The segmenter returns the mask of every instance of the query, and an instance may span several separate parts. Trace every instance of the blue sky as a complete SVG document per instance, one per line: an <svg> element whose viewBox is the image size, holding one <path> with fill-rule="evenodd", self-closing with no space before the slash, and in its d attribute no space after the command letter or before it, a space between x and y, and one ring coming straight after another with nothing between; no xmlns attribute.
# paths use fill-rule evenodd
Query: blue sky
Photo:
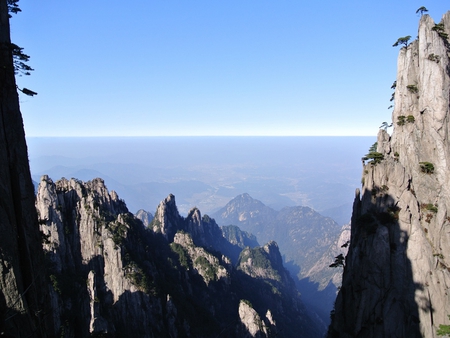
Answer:
<svg viewBox="0 0 450 338"><path fill-rule="evenodd" d="M385 0L331 1L255 0L226 1L210 0L137 0L133 2L98 0L94 1L20 0L22 12L11 19L11 37L31 58L29 63L35 70L32 75L18 78L19 86L29 88L39 93L34 97L20 96L21 106L27 136L128 136L255 135L266 136L375 135L383 121L390 121L391 111L387 109L392 91L390 87L395 79L398 48L391 47L398 37L409 35L416 37L419 18L415 11L424 5L437 23L450 7L445 1Z"/></svg>

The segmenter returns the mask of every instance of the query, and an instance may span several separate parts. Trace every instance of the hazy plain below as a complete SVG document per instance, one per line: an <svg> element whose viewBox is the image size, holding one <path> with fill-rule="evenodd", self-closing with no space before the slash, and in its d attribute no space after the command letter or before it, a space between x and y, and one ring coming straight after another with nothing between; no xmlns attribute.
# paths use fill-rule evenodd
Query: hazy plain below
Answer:
<svg viewBox="0 0 450 338"><path fill-rule="evenodd" d="M190 208L197 206L204 215L216 211L237 195L247 193L271 207L278 210L286 206L309 206L324 215L331 217L341 224L349 223L355 188L360 187L361 169L361 158L377 139L373 137L107 137L85 138L27 138L31 171L34 180L38 183L41 175L47 175L55 181L62 177L79 179L85 181L98 177L103 178L109 190L115 190L133 213L142 208L153 213L161 200L171 193L175 195L180 214L186 214Z"/></svg>

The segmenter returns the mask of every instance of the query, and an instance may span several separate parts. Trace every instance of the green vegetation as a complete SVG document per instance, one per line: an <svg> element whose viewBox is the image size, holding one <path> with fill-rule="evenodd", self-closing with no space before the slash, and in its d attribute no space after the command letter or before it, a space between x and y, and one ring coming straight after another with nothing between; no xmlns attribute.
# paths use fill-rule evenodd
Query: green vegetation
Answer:
<svg viewBox="0 0 450 338"><path fill-rule="evenodd" d="M369 152L376 152L377 150L378 143L376 142L369 148Z"/></svg>
<svg viewBox="0 0 450 338"><path fill-rule="evenodd" d="M407 85L406 88L407 88L409 92L414 93L418 93L419 90L418 89L417 85L413 84L414 85Z"/></svg>
<svg viewBox="0 0 450 338"><path fill-rule="evenodd" d="M257 248L251 249L249 248L241 253L242 257L241 256L240 261L247 261L250 257L252 260L252 266L262 268L266 269L270 269L271 267L270 261L268 257L267 258L267 254L262 248L258 247Z"/></svg>
<svg viewBox="0 0 450 338"><path fill-rule="evenodd" d="M382 160L384 160L384 155L378 152L370 152L363 157L364 162L365 160L369 160L369 162L371 165L375 165L381 163Z"/></svg>
<svg viewBox="0 0 450 338"><path fill-rule="evenodd" d="M398 40L391 46L396 47L402 45L406 48L408 47L408 43L411 38L412 37L408 35L408 36L398 38Z"/></svg>
<svg viewBox="0 0 450 338"><path fill-rule="evenodd" d="M136 286L139 290L147 294L148 294L152 293L153 289L154 289L147 276L140 268L136 267L134 267L132 272L126 274L126 277L130 279L131 283Z"/></svg>
<svg viewBox="0 0 450 338"><path fill-rule="evenodd" d="M345 265L344 260L345 262L345 256L344 258L343 254L339 254L339 255L335 257L335 262L328 266L331 267L335 268L338 267L344 267Z"/></svg>
<svg viewBox="0 0 450 338"><path fill-rule="evenodd" d="M383 129L386 131L388 128L392 127L393 124L391 123L392 124L388 124L388 122L383 122L381 126L378 128Z"/></svg>
<svg viewBox="0 0 450 338"><path fill-rule="evenodd" d="M62 292L60 288L58 280L56 276L57 275L51 274L49 277L52 284L53 289L60 295L62 294Z"/></svg>
<svg viewBox="0 0 450 338"><path fill-rule="evenodd" d="M415 119L413 115L403 116L405 115L401 115L397 117L397 124L398 126L402 126L406 124L407 123L414 123L415 121Z"/></svg>
<svg viewBox="0 0 450 338"><path fill-rule="evenodd" d="M23 48L11 42L9 47L10 47L12 54L13 58L14 74L19 76L26 75L30 75L30 72L34 70L34 69L30 67L27 63L31 57L23 52ZM7 3L8 9L8 13L18 14L21 10L17 4L18 0L8 0ZM26 95L31 96L37 95L37 93L29 89L25 88L19 88L16 84L16 88L21 92ZM9 18L12 14L8 14Z"/></svg>
<svg viewBox="0 0 450 338"><path fill-rule="evenodd" d="M422 208L426 210L433 211L431 212L437 213L438 211L438 210L437 206L430 203L427 204L423 203L421 204L421 208Z"/></svg>
<svg viewBox="0 0 450 338"><path fill-rule="evenodd" d="M436 24L432 29L432 30L437 32L437 33L442 39L446 40L448 39L448 35L449 34L445 33L445 28L443 23L442 22L438 24Z"/></svg>
<svg viewBox="0 0 450 338"><path fill-rule="evenodd" d="M378 152L377 151L378 144L376 141L369 149L369 153L365 155L362 159L363 161L370 160L369 163L373 165L375 165L379 163L384 159L384 155Z"/></svg>
<svg viewBox="0 0 450 338"><path fill-rule="evenodd" d="M439 328L437 331L437 335L442 336L450 336L450 325L445 325L441 324L440 323ZM450 320L450 315L448 315L448 316Z"/></svg>
<svg viewBox="0 0 450 338"><path fill-rule="evenodd" d="M121 245L123 240L126 235L127 230L127 226L119 222L114 222L116 223L110 223L110 225L109 229L112 235L113 242L114 242L116 246Z"/></svg>
<svg viewBox="0 0 450 338"><path fill-rule="evenodd" d="M435 172L434 171L435 169L433 164L429 162L419 162L420 168L423 173L431 174Z"/></svg>
<svg viewBox="0 0 450 338"><path fill-rule="evenodd" d="M421 6L420 8L416 10L416 14L420 13L421 17L425 12L427 12L429 11L425 8L427 7Z"/></svg>
<svg viewBox="0 0 450 338"><path fill-rule="evenodd" d="M436 54L432 53L428 55L428 60L432 61L436 61L434 62L438 63L440 62L440 56L438 55L434 55Z"/></svg>
<svg viewBox="0 0 450 338"><path fill-rule="evenodd" d="M390 102L394 101L395 97L395 91L397 85L397 81L394 81L391 87L391 89L393 89L394 91L391 96L390 101ZM389 109L393 107L393 105L391 105L387 108Z"/></svg>
<svg viewBox="0 0 450 338"><path fill-rule="evenodd" d="M204 256L199 256L194 262L194 264L200 266L205 273L206 274L206 278L210 280L216 280L217 268L217 266L215 266L208 261Z"/></svg>
<svg viewBox="0 0 450 338"><path fill-rule="evenodd" d="M413 115L408 115L406 118L406 122L410 123L414 123L415 121L415 119Z"/></svg>
<svg viewBox="0 0 450 338"><path fill-rule="evenodd" d="M171 250L177 254L178 256L179 261L180 265L186 268L187 269L189 269L189 259L187 254L183 246L177 243L172 242L170 245Z"/></svg>

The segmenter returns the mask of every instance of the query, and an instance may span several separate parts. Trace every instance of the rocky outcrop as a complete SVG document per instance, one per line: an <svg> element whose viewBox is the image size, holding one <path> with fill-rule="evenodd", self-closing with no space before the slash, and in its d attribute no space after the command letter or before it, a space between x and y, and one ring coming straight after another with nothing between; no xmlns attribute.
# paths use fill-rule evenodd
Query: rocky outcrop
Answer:
<svg viewBox="0 0 450 338"><path fill-rule="evenodd" d="M254 337L261 338L268 337L268 330L266 326L256 311L254 310L249 302L241 299L239 306L239 317L247 332L241 335L244 337Z"/></svg>
<svg viewBox="0 0 450 338"><path fill-rule="evenodd" d="M172 241L176 232L177 226L180 222L180 217L175 202L175 195L170 194L167 198L160 202L151 225L154 232L158 233L162 233L167 240Z"/></svg>
<svg viewBox="0 0 450 338"><path fill-rule="evenodd" d="M222 261L230 267L231 263L227 257L223 256L221 261L217 258L208 252L203 248L195 246L190 234L182 232L177 232L173 243L181 245L181 246L186 252L193 264L193 269L195 269L203 279L207 286L212 281L222 280L229 284L229 272L225 267L221 265Z"/></svg>
<svg viewBox="0 0 450 338"><path fill-rule="evenodd" d="M261 247L251 248L249 247L245 248L241 253L238 265L238 268L251 276L257 278L269 279L291 284L295 287L288 272L284 269L281 255L278 246L276 242L272 241Z"/></svg>
<svg viewBox="0 0 450 338"><path fill-rule="evenodd" d="M301 299L294 282L288 271L284 268L281 255L278 246L276 242L272 241L263 246L253 248L247 247L243 249L240 255L237 267L237 271L243 273L246 278L250 277L258 281L256 288L248 285L242 286L247 295L254 295L252 299L249 298L257 311L259 315L257 318L251 315L251 311L247 311L248 313L247 320L251 320L246 325L250 333L261 335L269 333L275 335L279 332L283 332L283 336L297 336L296 330L301 330L309 332L308 336L321 336L320 331L321 321L314 317L311 317L311 312L307 310ZM268 310L260 306L261 302L272 305ZM241 306L248 308L241 301L240 310L241 312ZM311 322L315 324L316 330L311 326ZM304 320L309 317L311 321ZM286 326L285 323L292 323Z"/></svg>
<svg viewBox="0 0 450 338"><path fill-rule="evenodd" d="M102 333L118 334L126 332L133 332L133 328L128 330L130 315L135 323L142 321L149 323L148 327L137 326L134 332L151 337L154 333L163 333L164 329L156 316L160 316L163 311L160 299L150 298L142 291L146 291L147 285L142 281L143 275L142 267L133 258L129 246L134 245L126 240L131 239L136 232L144 228L137 229L123 201L119 200L115 192L109 193L101 179L96 179L86 183L73 179L69 180L63 179L55 183L46 176L42 176L36 198L36 208L40 217L41 229L44 237L43 246L49 265L50 291L54 317L54 334L74 335L81 337L91 334ZM142 308L137 312L137 306Z"/></svg>
<svg viewBox="0 0 450 338"><path fill-rule="evenodd" d="M342 286L336 301L334 317L330 330L330 337L435 337L439 324L448 324L450 297L450 187L450 144L449 95L450 91L449 44L446 34L450 34L450 11L444 15L438 27L427 14L420 19L418 39L400 50L395 95L393 118L394 129L391 136L384 130L379 130L377 151L366 157L363 169L363 185L361 193L357 191L353 210L350 248L346 258Z"/></svg>
<svg viewBox="0 0 450 338"><path fill-rule="evenodd" d="M55 182L43 175L38 189L36 200L42 235L42 246L46 254L48 285L54 325L49 334L54 336L87 337L95 335L153 337L209 337L221 334L230 337L240 337L254 330L246 314L241 318L240 299L247 299L255 304L252 318L260 318L265 326L275 332L280 326L288 337L294 337L299 331L310 337L320 337L315 325L308 316L300 299L281 264L281 258L276 243L270 243L262 249L278 271L284 271L284 278L278 278L276 285L269 285L265 279L253 277L234 267L230 259L215 247L225 247L222 232L215 222L194 207L185 218L178 214L174 195L170 196L160 203L153 220L147 227L127 210L125 203L113 191L109 192L100 178L85 182L74 179ZM227 242L233 248L238 246Z"/></svg>

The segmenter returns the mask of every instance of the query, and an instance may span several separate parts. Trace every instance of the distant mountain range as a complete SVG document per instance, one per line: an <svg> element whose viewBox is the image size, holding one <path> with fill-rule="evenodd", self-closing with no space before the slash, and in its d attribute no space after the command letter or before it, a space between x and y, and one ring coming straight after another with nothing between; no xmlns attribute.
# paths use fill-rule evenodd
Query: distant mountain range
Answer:
<svg viewBox="0 0 450 338"><path fill-rule="evenodd" d="M277 242L287 267L291 274L296 277L299 290L304 296L304 300L310 303L327 323L335 297L336 290L340 283L342 270L328 267L341 252L345 254L346 250L342 247L350 237L349 225L342 227L329 217L325 217L308 207L286 207L277 211L252 198L249 194L242 194L233 199L224 207L210 216L220 225L233 224L255 235L258 241L263 243L273 240Z"/></svg>
<svg viewBox="0 0 450 338"><path fill-rule="evenodd" d="M58 179L62 177L79 179L87 181L101 176L110 190L114 190L126 201L129 209L134 212L140 209L150 210L170 193L176 195L179 212L185 216L192 206L198 206L204 213L212 214L237 195L247 193L275 210L288 206L302 205L311 207L322 214L331 217L341 225L348 223L351 215L351 206L355 188L359 186L360 159L374 141L374 137L150 137L146 138L28 138L28 144L31 170L34 180L38 182L43 174Z"/></svg>

